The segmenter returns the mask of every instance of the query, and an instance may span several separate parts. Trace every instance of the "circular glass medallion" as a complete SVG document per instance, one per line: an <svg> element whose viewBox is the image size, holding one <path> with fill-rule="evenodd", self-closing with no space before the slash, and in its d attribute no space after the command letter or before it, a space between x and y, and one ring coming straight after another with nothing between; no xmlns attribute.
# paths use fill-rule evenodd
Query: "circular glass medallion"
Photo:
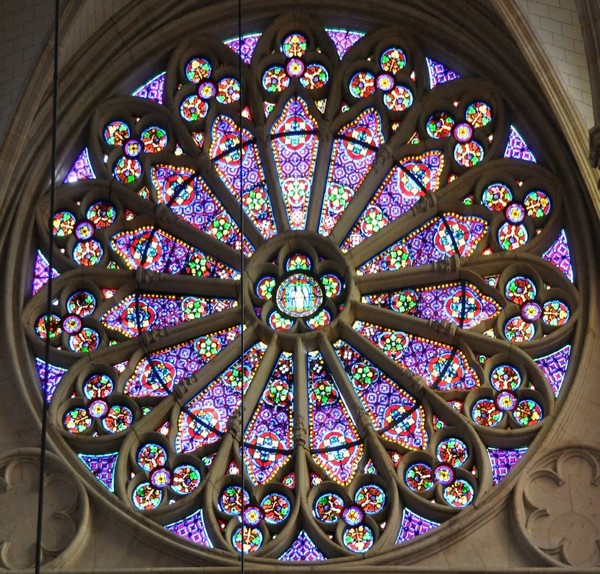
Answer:
<svg viewBox="0 0 600 574"><path fill-rule="evenodd" d="M276 299L277 305L282 312L292 317L306 317L315 313L323 301L323 293L317 281L310 276L304 273L296 273L287 278L282 282L277 290Z"/></svg>

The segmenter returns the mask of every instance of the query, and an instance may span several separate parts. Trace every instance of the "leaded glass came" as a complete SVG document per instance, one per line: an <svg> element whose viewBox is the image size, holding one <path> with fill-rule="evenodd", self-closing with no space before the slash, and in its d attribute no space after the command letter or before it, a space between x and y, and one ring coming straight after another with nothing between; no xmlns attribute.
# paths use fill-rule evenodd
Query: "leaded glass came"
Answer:
<svg viewBox="0 0 600 574"><path fill-rule="evenodd" d="M430 531L481 501L520 461L541 429L550 424L568 371L580 312L569 227L564 216L560 179L541 150L527 147L528 126L513 118L506 101L485 78L461 76L445 64L424 56L422 45L392 33L323 28L280 21L257 33L216 45L190 40L172 53L168 65L128 96L118 94L98 107L84 145L57 193L57 209L49 215L44 203L36 212L40 239L52 215L53 269L41 238L36 246L31 295L23 313L40 380L47 378L50 421L77 457L79 471L95 478L115 504L150 518L170 536L196 546L287 561L321 561L385 551ZM51 277L55 299L48 313L45 293ZM46 341L50 347L50 363L42 361Z"/></svg>

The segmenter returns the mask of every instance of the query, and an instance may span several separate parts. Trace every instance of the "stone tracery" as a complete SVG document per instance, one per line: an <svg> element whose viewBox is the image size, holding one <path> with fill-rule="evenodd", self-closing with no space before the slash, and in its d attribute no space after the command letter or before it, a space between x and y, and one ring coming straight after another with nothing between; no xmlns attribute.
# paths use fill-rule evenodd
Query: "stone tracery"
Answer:
<svg viewBox="0 0 600 574"><path fill-rule="evenodd" d="M51 336L55 369L69 368L52 389L51 414L84 463L126 503L153 514L158 523L198 544L271 556L299 556L295 546L308 537L309 557L329 558L401 543L408 512L436 525L483 495L499 475L497 456L511 466L536 433L561 389L548 357L566 352L579 309L570 261L554 253L569 251L560 224L560 191L512 125L501 120L503 102L436 62L420 57L418 47L370 47L365 38L361 60L358 37L353 63L337 62L336 33L308 28L277 40L273 27L256 40L273 49L262 77L264 109L255 101L238 103L253 76L236 77L236 57L225 46L177 52L168 70L115 113L111 107L99 113L88 148L60 191L62 204L55 217L59 301L50 321L41 312L41 294L27 306L33 344ZM274 281L261 300L285 291L291 275L270 274L255 263L257 250L305 228L319 233L349 266L328 274L353 296L339 309L319 274L314 301L303 312L278 300L279 316L259 326L247 314L264 317L268 305L254 302L264 278ZM228 421L236 417L242 400L254 413L245 426L243 454L235 451ZM293 420L299 415L308 420L307 453L298 447ZM251 297L244 291L240 249L258 283ZM304 332L294 327L296 318L316 319L321 308L332 316ZM460 271L438 274L433 265L450 257L461 258ZM376 157L385 143L396 159L377 172ZM298 507L295 490L311 489L311 508ZM182 379L187 381L180 407L167 401ZM77 359L85 352L95 352L94 370ZM88 449L95 438L107 445L101 456ZM157 273L135 282L127 269ZM35 273L34 292L43 285L47 270ZM224 478L204 487L206 475L220 472ZM139 335L158 329L165 334L149 341ZM156 225L157 205L171 210ZM315 248L314 267L328 261ZM375 493L394 483L387 500ZM523 343L523 351L510 351L507 342ZM274 252L279 267L292 261ZM523 251L506 266L507 252ZM557 370L564 378L569 352ZM239 307L247 327L242 338ZM276 420L277 433L266 430Z"/></svg>

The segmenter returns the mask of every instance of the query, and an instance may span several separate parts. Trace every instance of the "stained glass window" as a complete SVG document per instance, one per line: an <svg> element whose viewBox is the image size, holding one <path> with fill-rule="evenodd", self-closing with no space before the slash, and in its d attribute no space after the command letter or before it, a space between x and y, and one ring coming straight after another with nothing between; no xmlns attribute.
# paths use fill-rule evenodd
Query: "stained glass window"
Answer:
<svg viewBox="0 0 600 574"><path fill-rule="evenodd" d="M23 313L40 381L46 381L50 419L58 437L77 455L78 468L117 504L149 518L168 535L198 547L288 561L321 561L380 552L424 535L476 505L517 466L539 432L550 423L567 383L580 310L570 229L564 217L560 179L542 150L528 147L530 128L484 78L462 77L447 64L422 55L427 49L393 35L285 23L221 44L188 43L173 52L170 62L131 94L99 105L83 149L72 150L72 166L56 192L51 259L46 248L47 203L40 203L30 298ZM45 308L49 280L53 289L52 309Z"/></svg>

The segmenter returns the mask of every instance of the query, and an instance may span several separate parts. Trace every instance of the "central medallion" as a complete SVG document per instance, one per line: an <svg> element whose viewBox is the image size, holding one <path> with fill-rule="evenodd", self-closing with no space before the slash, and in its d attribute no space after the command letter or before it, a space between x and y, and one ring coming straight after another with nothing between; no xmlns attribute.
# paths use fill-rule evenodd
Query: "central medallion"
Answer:
<svg viewBox="0 0 600 574"><path fill-rule="evenodd" d="M283 313L293 317L307 317L314 315L323 302L323 292L317 280L305 273L295 273L282 281L277 289L276 296L276 303L279 310Z"/></svg>
<svg viewBox="0 0 600 574"><path fill-rule="evenodd" d="M246 269L249 277L247 293L249 297L247 309L265 339L271 338L275 332L291 342L300 335L305 339L312 333L329 329L342 315L348 315L347 304L354 283L352 270L345 261L344 255L332 241L314 233L297 231L275 237L266 242L252 257Z"/></svg>

